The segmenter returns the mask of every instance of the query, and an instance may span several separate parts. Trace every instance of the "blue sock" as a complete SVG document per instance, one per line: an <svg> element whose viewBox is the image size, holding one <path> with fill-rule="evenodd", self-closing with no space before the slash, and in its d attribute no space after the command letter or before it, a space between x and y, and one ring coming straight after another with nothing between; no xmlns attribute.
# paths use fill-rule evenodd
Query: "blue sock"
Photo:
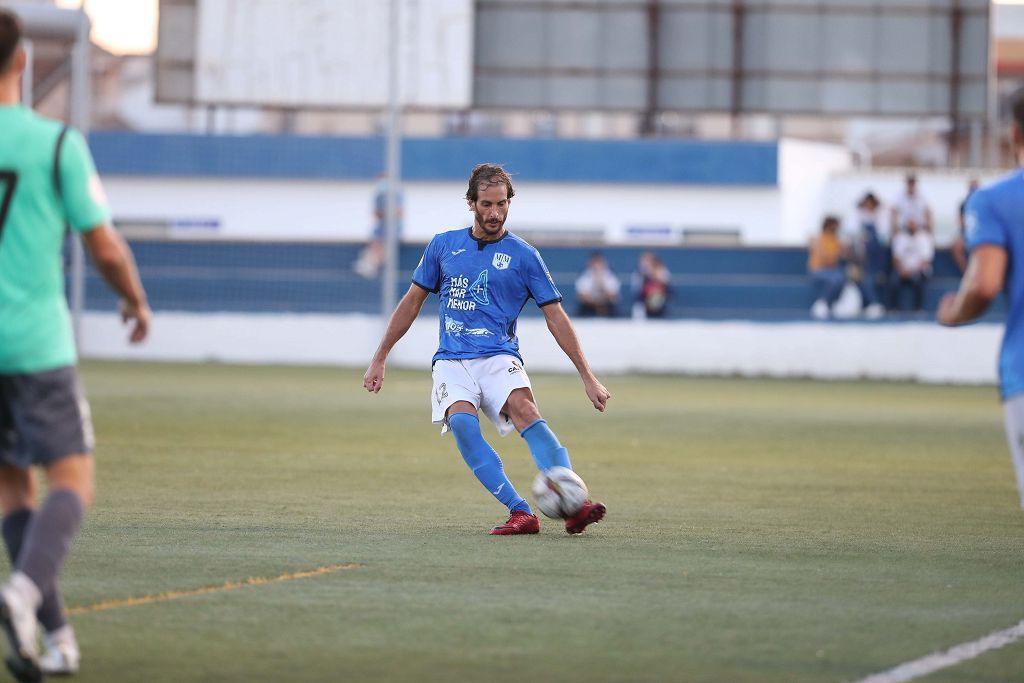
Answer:
<svg viewBox="0 0 1024 683"><path fill-rule="evenodd" d="M536 465L542 472L558 465L572 470L567 450L560 443L555 435L548 426L545 419L539 419L522 430L521 435L527 443Z"/></svg>
<svg viewBox="0 0 1024 683"><path fill-rule="evenodd" d="M468 413L455 413L448 418L449 427L455 437L457 445L465 461L484 487L511 511L521 510L531 512L529 504L516 491L504 472L501 460L498 455L482 436L478 416Z"/></svg>

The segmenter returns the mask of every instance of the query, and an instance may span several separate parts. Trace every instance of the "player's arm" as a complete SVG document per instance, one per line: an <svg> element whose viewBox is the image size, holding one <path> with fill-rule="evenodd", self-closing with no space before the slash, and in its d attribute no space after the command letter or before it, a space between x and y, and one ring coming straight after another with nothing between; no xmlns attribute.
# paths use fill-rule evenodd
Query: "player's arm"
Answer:
<svg viewBox="0 0 1024 683"><path fill-rule="evenodd" d="M103 223L83 232L83 241L97 269L105 280L121 299L121 314L124 322L135 321L129 338L132 343L140 342L147 336L151 315L146 296L131 250L121 235L111 225Z"/></svg>
<svg viewBox="0 0 1024 683"><path fill-rule="evenodd" d="M381 390L384 380L386 360L392 348L407 332L418 315L429 292L417 284L412 284L397 306L390 319L382 339L364 375L363 387L373 393L377 393Z"/></svg>
<svg viewBox="0 0 1024 683"><path fill-rule="evenodd" d="M1004 286L1008 260L1006 249L993 244L980 244L972 250L967 266L958 291L947 293L940 302L937 313L938 322L944 325L953 326L967 323L982 315Z"/></svg>
<svg viewBox="0 0 1024 683"><path fill-rule="evenodd" d="M573 326L559 301L544 305L541 309L543 313L549 330L560 347L572 362L578 371L584 383L586 393L596 409L603 412L610 395L606 388L599 382L593 373L583 353L582 348Z"/></svg>

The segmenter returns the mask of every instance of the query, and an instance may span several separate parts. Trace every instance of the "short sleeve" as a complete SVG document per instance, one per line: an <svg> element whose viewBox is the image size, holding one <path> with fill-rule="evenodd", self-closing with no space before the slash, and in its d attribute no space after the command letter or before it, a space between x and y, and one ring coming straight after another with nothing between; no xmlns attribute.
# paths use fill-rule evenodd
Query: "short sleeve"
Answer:
<svg viewBox="0 0 1024 683"><path fill-rule="evenodd" d="M538 306L543 306L561 301L562 296L553 281L547 267L539 253L535 250L531 250L526 256L526 266L525 270L526 284L531 295L536 301Z"/></svg>
<svg viewBox="0 0 1024 683"><path fill-rule="evenodd" d="M980 190L973 193L967 202L965 217L965 233L969 250L981 244L991 244L1005 248L1008 246L1008 236L1006 227L993 208L988 191Z"/></svg>
<svg viewBox="0 0 1024 683"><path fill-rule="evenodd" d="M428 244L412 276L413 283L430 292L436 293L440 291L440 281L441 275L439 253L441 235L435 235Z"/></svg>
<svg viewBox="0 0 1024 683"><path fill-rule="evenodd" d="M110 220L109 205L92 157L83 137L77 130L68 129L60 153L59 165L61 198L69 224L74 231L79 232L87 231Z"/></svg>

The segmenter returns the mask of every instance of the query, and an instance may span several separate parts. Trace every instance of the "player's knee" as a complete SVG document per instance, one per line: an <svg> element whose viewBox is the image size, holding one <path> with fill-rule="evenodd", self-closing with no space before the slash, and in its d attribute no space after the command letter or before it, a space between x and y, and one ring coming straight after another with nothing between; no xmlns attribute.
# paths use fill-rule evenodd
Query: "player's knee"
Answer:
<svg viewBox="0 0 1024 683"><path fill-rule="evenodd" d="M457 412L449 415L448 420L449 428L458 441L462 441L473 438L481 434L479 419L475 414L462 412Z"/></svg>
<svg viewBox="0 0 1024 683"><path fill-rule="evenodd" d="M58 460L47 466L47 477L50 490L66 490L75 493L81 500L83 507L88 509L92 504L95 494L94 462L91 456L86 454L76 454Z"/></svg>
<svg viewBox="0 0 1024 683"><path fill-rule="evenodd" d="M18 510L34 508L36 500L36 489L34 476L31 470L10 466L0 467L0 511L5 516Z"/></svg>
<svg viewBox="0 0 1024 683"><path fill-rule="evenodd" d="M506 404L504 412L508 414L516 428L520 431L527 426L541 419L541 415L537 406L531 395L515 397L511 396Z"/></svg>

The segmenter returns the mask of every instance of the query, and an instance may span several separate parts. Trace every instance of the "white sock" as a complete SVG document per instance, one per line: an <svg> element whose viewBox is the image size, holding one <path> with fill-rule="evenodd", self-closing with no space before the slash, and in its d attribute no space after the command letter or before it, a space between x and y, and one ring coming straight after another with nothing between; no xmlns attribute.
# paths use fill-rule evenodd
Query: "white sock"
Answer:
<svg viewBox="0 0 1024 683"><path fill-rule="evenodd" d="M41 594L39 589L36 585L27 575L20 571L15 571L11 576L7 584L8 587L18 594L21 598L27 602L34 612L41 602Z"/></svg>

